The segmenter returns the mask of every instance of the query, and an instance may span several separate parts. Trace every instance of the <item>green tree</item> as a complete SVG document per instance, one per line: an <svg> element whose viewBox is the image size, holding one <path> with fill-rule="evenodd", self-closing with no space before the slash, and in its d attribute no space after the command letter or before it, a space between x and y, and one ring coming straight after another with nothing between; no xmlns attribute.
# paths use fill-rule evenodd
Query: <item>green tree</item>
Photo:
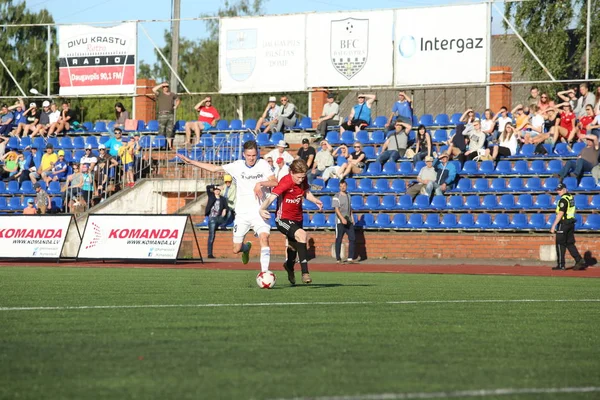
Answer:
<svg viewBox="0 0 600 400"><path fill-rule="evenodd" d="M48 36L47 26L23 27L4 26L0 28L0 55L23 90L27 93L30 88L35 88L42 92L46 92L47 88L46 70L47 60L47 51L46 47ZM10 21L10 24L25 24L54 23L53 18L45 8L36 13L27 10L25 2L13 2L13 0L0 0L0 21ZM52 26L51 31L53 44L51 48L53 63L51 67L51 93L56 93L58 89L58 49L56 45L56 29ZM21 96L20 92L4 67L0 66L0 94L7 96Z"/></svg>

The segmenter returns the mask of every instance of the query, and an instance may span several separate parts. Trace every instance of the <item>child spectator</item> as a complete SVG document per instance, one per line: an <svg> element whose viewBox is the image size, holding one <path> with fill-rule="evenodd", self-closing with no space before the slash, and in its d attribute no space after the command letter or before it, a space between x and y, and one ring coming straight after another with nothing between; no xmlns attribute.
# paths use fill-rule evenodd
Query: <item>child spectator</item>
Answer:
<svg viewBox="0 0 600 400"><path fill-rule="evenodd" d="M28 205L24 208L23 213L25 215L33 215L37 214L37 211L34 205L34 200L32 199L28 199L27 204Z"/></svg>

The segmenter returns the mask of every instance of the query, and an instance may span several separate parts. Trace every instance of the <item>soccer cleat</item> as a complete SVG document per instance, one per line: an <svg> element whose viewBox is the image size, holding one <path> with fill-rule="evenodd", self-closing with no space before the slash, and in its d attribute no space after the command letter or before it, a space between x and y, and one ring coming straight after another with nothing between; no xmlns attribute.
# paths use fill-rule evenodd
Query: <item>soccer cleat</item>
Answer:
<svg viewBox="0 0 600 400"><path fill-rule="evenodd" d="M586 264L584 259L582 258L574 265L573 269L576 270L582 270L586 268Z"/></svg>
<svg viewBox="0 0 600 400"><path fill-rule="evenodd" d="M248 264L249 260L249 255L252 244L251 242L246 242L247 250L242 253L242 263L244 264Z"/></svg>
<svg viewBox="0 0 600 400"><path fill-rule="evenodd" d="M566 267L557 266L555 267L553 267L552 270L563 270L564 272L565 268Z"/></svg>
<svg viewBox="0 0 600 400"><path fill-rule="evenodd" d="M295 275L293 268L293 266L290 270L287 265L287 262L284 262L283 265L284 268L287 272L289 282L293 285L295 285L296 284Z"/></svg>
<svg viewBox="0 0 600 400"><path fill-rule="evenodd" d="M309 274L308 273L304 273L303 275L302 273L302 281L304 284L308 284L312 283L312 280Z"/></svg>

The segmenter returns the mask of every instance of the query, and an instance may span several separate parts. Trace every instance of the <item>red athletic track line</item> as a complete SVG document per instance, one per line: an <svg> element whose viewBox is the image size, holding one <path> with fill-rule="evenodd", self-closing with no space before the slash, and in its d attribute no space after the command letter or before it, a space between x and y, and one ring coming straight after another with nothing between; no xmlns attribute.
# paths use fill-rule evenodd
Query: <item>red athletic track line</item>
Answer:
<svg viewBox="0 0 600 400"><path fill-rule="evenodd" d="M391 273L436 274L498 275L519 276L571 277L600 278L600 268L591 268L581 271L568 270L564 271L553 271L551 267L527 266L467 265L463 264L455 265L404 265L382 264L349 264L341 265L329 263L314 263L309 265L312 271L327 272L358 272ZM251 270L260 271L259 263L251 263L244 265L237 261L222 262L188 263L145 264L133 263L129 264L112 262L101 263L93 262L65 262L58 263L39 262L35 263L29 262L13 263L1 262L0 267L78 267L101 268L156 268L189 269L234 270ZM275 272L284 270L279 264L274 268Z"/></svg>

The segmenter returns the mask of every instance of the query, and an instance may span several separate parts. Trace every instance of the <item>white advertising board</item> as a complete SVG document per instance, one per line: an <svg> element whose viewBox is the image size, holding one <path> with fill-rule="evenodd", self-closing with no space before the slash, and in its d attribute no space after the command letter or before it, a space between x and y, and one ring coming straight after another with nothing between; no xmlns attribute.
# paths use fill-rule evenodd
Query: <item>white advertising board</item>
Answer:
<svg viewBox="0 0 600 400"><path fill-rule="evenodd" d="M489 23L486 4L476 4L474 5L454 6L396 10L394 62L394 82L396 86L420 84L439 84L485 82L487 77L487 64Z"/></svg>
<svg viewBox="0 0 600 400"><path fill-rule="evenodd" d="M384 11L352 12L313 14L307 16L307 87L315 87L374 86L379 85L391 85L393 68L393 9Z"/></svg>
<svg viewBox="0 0 600 400"><path fill-rule="evenodd" d="M89 215L78 254L78 258L87 259L135 259L158 260L176 260L188 218L190 218L186 215Z"/></svg>
<svg viewBox="0 0 600 400"><path fill-rule="evenodd" d="M245 93L264 92L269 93L305 90L305 23L306 17L302 15L243 18L221 18L220 23L219 50L219 81L221 93Z"/></svg>
<svg viewBox="0 0 600 400"><path fill-rule="evenodd" d="M113 27L97 27L85 25L63 25L58 27L59 51L59 67L60 95L101 94L135 93L136 67L135 63L137 40L136 23L124 23Z"/></svg>
<svg viewBox="0 0 600 400"><path fill-rule="evenodd" d="M59 258L67 235L71 219L70 215L51 216L47 215L4 215L0 217L0 258Z"/></svg>

